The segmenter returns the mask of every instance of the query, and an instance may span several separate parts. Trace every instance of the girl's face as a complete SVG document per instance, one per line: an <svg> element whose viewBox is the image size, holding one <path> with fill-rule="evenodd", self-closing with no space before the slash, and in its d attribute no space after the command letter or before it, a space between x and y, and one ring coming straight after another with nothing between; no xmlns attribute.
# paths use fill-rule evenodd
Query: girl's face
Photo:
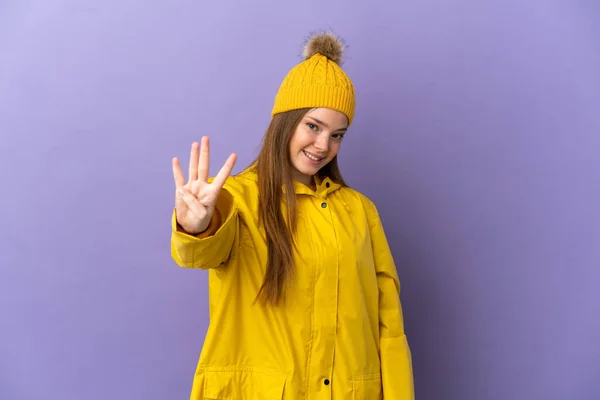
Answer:
<svg viewBox="0 0 600 400"><path fill-rule="evenodd" d="M331 161L338 153L344 135L347 129L348 119L344 114L338 111L326 108L318 108L308 112L303 118L292 136L289 148L291 161L293 168L293 179L308 185L312 182L312 178L320 169Z"/></svg>

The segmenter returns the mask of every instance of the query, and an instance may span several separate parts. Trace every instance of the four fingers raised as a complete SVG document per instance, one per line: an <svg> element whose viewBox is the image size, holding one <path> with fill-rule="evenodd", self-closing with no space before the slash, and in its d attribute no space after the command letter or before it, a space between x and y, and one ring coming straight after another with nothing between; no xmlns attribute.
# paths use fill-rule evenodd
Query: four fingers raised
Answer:
<svg viewBox="0 0 600 400"><path fill-rule="evenodd" d="M210 141L208 137L204 136L201 141L201 145L197 142L193 142L191 147L190 156L188 183L199 181L206 183L209 177L210 155ZM233 152L227 160L214 179L213 184L217 192L221 189L227 179L230 175L237 159L237 155ZM175 184L176 188L179 189L185 185L185 179L178 157L172 158L172 166Z"/></svg>

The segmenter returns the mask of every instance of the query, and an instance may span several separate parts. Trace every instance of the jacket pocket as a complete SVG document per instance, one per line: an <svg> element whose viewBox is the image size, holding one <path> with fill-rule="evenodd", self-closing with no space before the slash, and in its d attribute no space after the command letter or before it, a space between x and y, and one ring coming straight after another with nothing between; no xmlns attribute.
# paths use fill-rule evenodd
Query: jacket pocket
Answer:
<svg viewBox="0 0 600 400"><path fill-rule="evenodd" d="M206 370L204 382L204 398L209 399L234 399L278 400L282 399L286 381L286 376L281 374L275 374L259 372L251 369L239 369L235 370Z"/></svg>
<svg viewBox="0 0 600 400"><path fill-rule="evenodd" d="M380 374L373 374L375 375L370 375L352 378L352 386L353 400L382 400L382 382Z"/></svg>

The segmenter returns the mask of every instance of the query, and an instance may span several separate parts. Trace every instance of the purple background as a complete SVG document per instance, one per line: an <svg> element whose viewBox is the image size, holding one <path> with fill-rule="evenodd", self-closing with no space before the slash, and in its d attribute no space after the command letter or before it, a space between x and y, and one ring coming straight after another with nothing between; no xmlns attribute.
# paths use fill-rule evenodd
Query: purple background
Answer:
<svg viewBox="0 0 600 400"><path fill-rule="evenodd" d="M206 272L178 269L169 256L170 220L174 197L170 157L179 156L187 163L190 143L207 133L213 139L213 173L233 150L240 154L236 172L253 159L269 119L273 97L284 75L299 59L303 38L314 29L332 28L348 42L345 68L355 82L359 100L356 118L343 147L340 164L350 184L375 200L382 214L401 277L407 332L413 350L417 400L600 399L600 345L600 3L594 0L545 1L409 0L394 2L340 1L268 2L168 0L38 1L0 1L0 226L0 399L7 400L187 399L207 324Z"/></svg>

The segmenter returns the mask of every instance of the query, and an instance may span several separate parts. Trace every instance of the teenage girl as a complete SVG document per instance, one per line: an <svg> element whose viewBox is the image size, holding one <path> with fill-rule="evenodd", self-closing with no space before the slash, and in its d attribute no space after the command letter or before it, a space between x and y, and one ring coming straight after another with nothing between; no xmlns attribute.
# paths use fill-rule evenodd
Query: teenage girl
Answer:
<svg viewBox="0 0 600 400"><path fill-rule="evenodd" d="M289 71L276 95L270 123L257 159L239 175L230 175L236 160L236 154L232 154L215 177L209 179L209 138L192 144L188 180L184 176L177 158L172 159L176 190L175 209L173 213L171 249L173 259L180 267L209 269L210 323L192 385L191 399L241 399L246 400L315 399L413 400L414 396L411 355L404 328L397 272L377 209L367 197L346 185L338 167L337 156L355 112L355 92L352 82L340 66L343 44L339 38L327 33L312 36L306 44L303 61Z"/></svg>

